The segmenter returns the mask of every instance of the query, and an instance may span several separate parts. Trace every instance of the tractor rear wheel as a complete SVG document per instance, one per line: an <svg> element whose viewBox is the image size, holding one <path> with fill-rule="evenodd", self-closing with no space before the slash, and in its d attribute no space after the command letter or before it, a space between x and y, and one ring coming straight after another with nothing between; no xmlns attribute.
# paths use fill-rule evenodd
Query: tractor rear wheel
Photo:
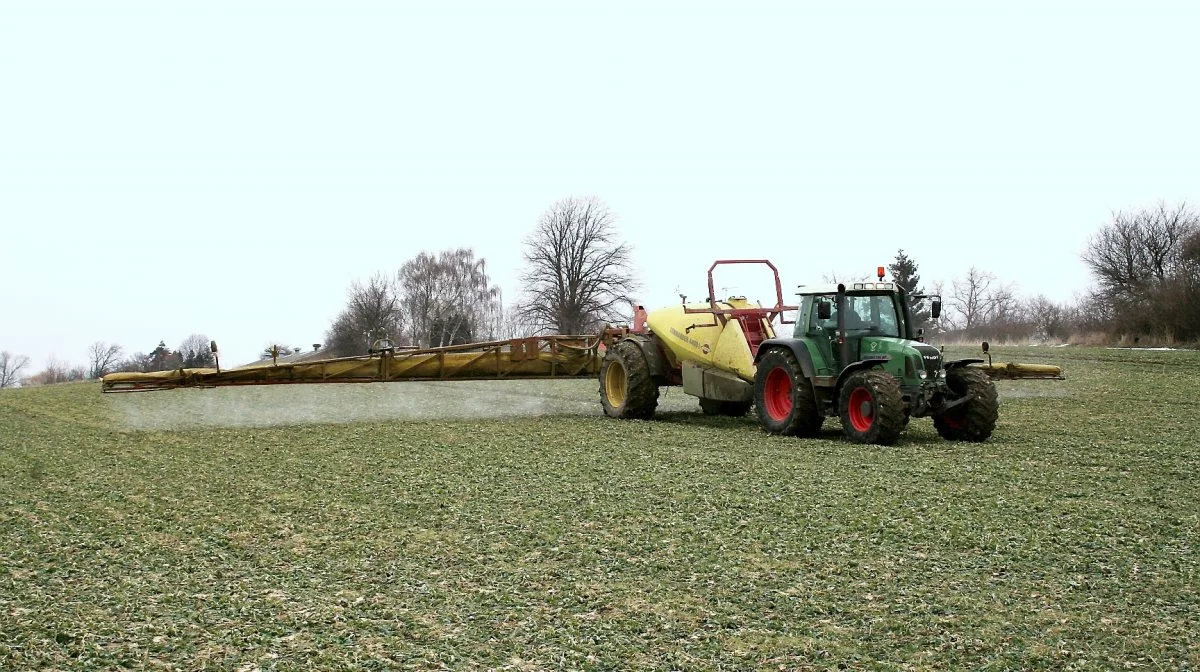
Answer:
<svg viewBox="0 0 1200 672"><path fill-rule="evenodd" d="M989 438L993 431L998 418L998 398L994 384L984 371L967 367L958 367L947 371L947 384L952 391L962 396L968 396L969 400L933 418L935 428L944 439L958 441L981 442Z"/></svg>
<svg viewBox="0 0 1200 672"><path fill-rule="evenodd" d="M659 395L658 386L652 378L645 358L638 344L625 339L608 348L599 373L601 402L607 416L618 418L631 419L650 419L654 415Z"/></svg>
<svg viewBox="0 0 1200 672"><path fill-rule="evenodd" d="M900 387L895 378L882 369L874 368L852 373L843 384L839 398L839 412L844 434L852 441L857 443L887 445L895 443L905 426L906 415Z"/></svg>
<svg viewBox="0 0 1200 672"><path fill-rule="evenodd" d="M752 402L721 401L712 399L700 398L699 402L703 415L714 416L744 417L749 410Z"/></svg>
<svg viewBox="0 0 1200 672"><path fill-rule="evenodd" d="M819 432L823 419L818 410L814 391L810 381L806 378L794 354L785 348L773 348L764 355L757 365L755 380L754 403L761 426L770 434L811 437Z"/></svg>

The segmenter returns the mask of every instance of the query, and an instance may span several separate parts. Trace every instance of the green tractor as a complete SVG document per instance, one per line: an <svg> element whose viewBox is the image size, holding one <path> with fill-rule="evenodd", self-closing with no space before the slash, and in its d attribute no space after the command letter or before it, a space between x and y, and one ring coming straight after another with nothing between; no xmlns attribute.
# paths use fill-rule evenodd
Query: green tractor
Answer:
<svg viewBox="0 0 1200 672"><path fill-rule="evenodd" d="M931 417L940 436L949 440L984 442L992 433L998 417L997 391L985 370L967 365L982 362L979 358L944 361L939 349L922 342L922 331L914 328L911 299L929 299L933 318L941 313L941 296L909 296L894 283L884 282L881 267L878 281L812 288L802 287L793 337L767 339L760 344L755 357L754 402L761 425L772 435L816 436L826 417L838 416L845 436L856 443L893 444L913 417Z"/></svg>

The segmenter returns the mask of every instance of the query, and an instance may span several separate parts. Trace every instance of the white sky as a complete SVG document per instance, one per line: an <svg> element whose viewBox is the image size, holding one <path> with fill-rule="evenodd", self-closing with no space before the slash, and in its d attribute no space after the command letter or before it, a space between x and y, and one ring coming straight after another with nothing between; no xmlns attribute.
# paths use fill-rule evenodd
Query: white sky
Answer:
<svg viewBox="0 0 1200 672"><path fill-rule="evenodd" d="M648 308L675 303L678 291L703 299L705 268L719 257L770 257L782 268L785 288L819 281L825 273L868 275L903 247L919 264L924 283L955 278L975 264L1030 292L1065 300L1089 283L1078 252L1113 210L1200 199L1200 7L1194 3L692 3L302 3L36 2L0 3L0 348L29 355L36 371L50 355L82 365L89 343L102 339L142 352L200 331L219 341L227 364L249 360L272 338L301 346L321 341L352 280L395 268L420 251L467 245L485 258L508 301L519 294L520 242L554 199L593 194L608 203L635 252ZM766 300L766 290L737 285L730 289Z"/></svg>

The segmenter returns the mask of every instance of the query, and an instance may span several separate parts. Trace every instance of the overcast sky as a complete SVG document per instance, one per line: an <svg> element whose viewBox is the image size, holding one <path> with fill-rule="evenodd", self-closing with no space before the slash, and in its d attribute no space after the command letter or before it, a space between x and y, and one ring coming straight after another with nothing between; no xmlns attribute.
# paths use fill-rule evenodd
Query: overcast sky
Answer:
<svg viewBox="0 0 1200 672"><path fill-rule="evenodd" d="M959 277L974 264L1029 293L1066 300L1090 282L1078 253L1112 211L1185 201L1200 205L1200 16L1195 3L701 3L336 2L36 2L0 3L0 347L28 355L39 370L50 355L82 365L88 344L99 339L144 352L199 331L219 341L226 363L249 361L271 339L304 346L321 341L352 280L395 268L417 252L467 245L485 258L507 301L519 298L520 242L553 200L591 194L608 203L635 252L646 306L673 304L679 291L703 299L705 268L719 257L770 257L781 267L785 286L816 282L829 273L867 275L902 247L918 262L925 284ZM731 290L766 299L765 289L734 284Z"/></svg>

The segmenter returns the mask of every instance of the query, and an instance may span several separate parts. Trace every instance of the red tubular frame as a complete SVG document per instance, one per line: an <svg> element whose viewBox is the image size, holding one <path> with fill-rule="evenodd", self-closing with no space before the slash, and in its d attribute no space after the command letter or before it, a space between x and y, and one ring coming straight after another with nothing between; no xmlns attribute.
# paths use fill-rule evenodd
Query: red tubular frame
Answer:
<svg viewBox="0 0 1200 672"><path fill-rule="evenodd" d="M684 307L684 312L690 314L711 314L723 321L730 317L765 317L771 322L778 316L781 324L790 324L794 322L783 319L783 312L798 310L798 306L783 304L782 288L778 270L773 263L765 259L729 259L715 261L708 270L708 287L709 309L700 308L694 309ZM719 265L733 265L736 264L763 264L770 268L773 274L776 293L776 304L769 308L720 308L717 304L714 288L713 272Z"/></svg>

